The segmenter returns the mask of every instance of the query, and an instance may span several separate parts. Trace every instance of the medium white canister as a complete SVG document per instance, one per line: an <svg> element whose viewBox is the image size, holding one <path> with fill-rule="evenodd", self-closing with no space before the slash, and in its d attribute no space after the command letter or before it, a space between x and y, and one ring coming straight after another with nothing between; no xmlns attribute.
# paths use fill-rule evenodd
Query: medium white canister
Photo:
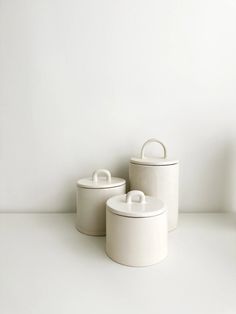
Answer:
<svg viewBox="0 0 236 314"><path fill-rule="evenodd" d="M121 195L110 198L107 202L106 219L106 226L107 230L106 241L106 253L111 259L121 264L129 266L146 266L154 264L164 259L167 255L168 228L167 227L167 213L165 208L163 202L154 197L145 196L143 192L139 191L131 191L126 195Z"/></svg>
<svg viewBox="0 0 236 314"><path fill-rule="evenodd" d="M179 184L179 164L178 160L167 159L167 151L165 145L161 142L156 139L150 139L143 144L141 151L141 156L138 158L131 158L129 166L129 172L130 186L131 190L139 190L143 191L146 195L155 196L162 200L166 206L168 213L168 227L169 231L174 229L177 227L178 217ZM163 156L158 158L153 158L145 156L145 150L147 146L152 143L157 143L161 145L163 149Z"/></svg>
<svg viewBox="0 0 236 314"><path fill-rule="evenodd" d="M124 194L126 190L126 184L125 180L121 178L111 177L111 173L105 169L97 169L93 174L91 178L85 178L78 180L77 185L77 196L76 201L77 205L76 228L81 232L90 235L95 235L100 236L106 234L106 202L110 197L121 194Z"/></svg>

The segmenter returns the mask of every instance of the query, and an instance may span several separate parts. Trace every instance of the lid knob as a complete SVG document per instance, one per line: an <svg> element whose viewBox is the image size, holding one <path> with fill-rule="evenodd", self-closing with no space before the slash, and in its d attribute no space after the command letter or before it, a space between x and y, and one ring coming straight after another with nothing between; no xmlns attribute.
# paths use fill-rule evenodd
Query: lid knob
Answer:
<svg viewBox="0 0 236 314"><path fill-rule="evenodd" d="M154 142L159 144L163 147L164 153L163 157L161 158L165 158L163 159L167 158L167 151L165 145L160 141L154 138L152 138L148 140L143 144L141 151L141 159L144 159L145 157L145 153L144 155L145 149L145 147L151 143L155 143Z"/></svg>
<svg viewBox="0 0 236 314"><path fill-rule="evenodd" d="M108 182L111 182L111 174L109 170L105 169L99 169L95 171L94 172L92 176L92 181L94 182L98 182L98 179L101 174L103 174Z"/></svg>
<svg viewBox="0 0 236 314"><path fill-rule="evenodd" d="M133 197L138 196L139 198L139 203L144 204L145 202L145 195L142 191L134 190L129 192L128 192L126 196L126 203L131 204L132 202Z"/></svg>

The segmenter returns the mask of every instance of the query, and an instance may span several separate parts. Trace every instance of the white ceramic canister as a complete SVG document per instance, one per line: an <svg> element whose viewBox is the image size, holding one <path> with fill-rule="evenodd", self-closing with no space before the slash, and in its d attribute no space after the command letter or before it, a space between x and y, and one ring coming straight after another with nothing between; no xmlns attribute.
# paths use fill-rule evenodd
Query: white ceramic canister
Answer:
<svg viewBox="0 0 236 314"><path fill-rule="evenodd" d="M164 207L164 203L155 197L145 196L143 192L139 191L131 191L126 195L121 195L110 198L107 202L106 217L106 228L107 232L106 239L106 253L111 259L121 264L129 266L146 266L154 264L164 259L167 255L168 228L167 223L167 212Z"/></svg>
<svg viewBox="0 0 236 314"><path fill-rule="evenodd" d="M76 228L81 232L90 235L95 235L100 236L106 234L106 202L110 197L121 194L124 194L126 190L126 184L125 180L121 178L111 177L111 173L105 169L99 169L94 172L91 178L86 178L80 179L77 183L77 196L76 201L77 205Z"/></svg>
<svg viewBox="0 0 236 314"><path fill-rule="evenodd" d="M138 158L131 158L129 166L129 172L130 186L131 190L139 190L143 191L146 195L155 196L162 200L166 206L168 213L168 227L169 231L174 229L177 227L178 217L179 184L179 164L178 160L167 159L167 151L165 145L161 142L156 139L151 139L145 142L141 150L141 156ZM161 145L163 149L163 156L158 158L153 158L145 156L145 148L152 143L157 143Z"/></svg>

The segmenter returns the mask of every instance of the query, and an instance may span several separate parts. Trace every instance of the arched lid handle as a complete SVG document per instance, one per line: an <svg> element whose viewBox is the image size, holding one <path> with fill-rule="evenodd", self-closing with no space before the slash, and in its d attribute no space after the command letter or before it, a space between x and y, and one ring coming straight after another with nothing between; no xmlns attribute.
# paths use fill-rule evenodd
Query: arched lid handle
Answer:
<svg viewBox="0 0 236 314"><path fill-rule="evenodd" d="M109 170L105 169L99 169L95 171L94 172L92 176L92 181L96 183L97 182L99 181L99 177L100 175L104 175L105 176L107 181L110 182L111 182L111 174Z"/></svg>
<svg viewBox="0 0 236 314"><path fill-rule="evenodd" d="M160 141L154 138L152 138L148 140L143 144L141 151L141 159L147 158L145 156L145 150L146 146L152 143L157 143L161 145L163 149L164 153L162 158L165 158L163 159L167 158L167 151L165 145Z"/></svg>
<svg viewBox="0 0 236 314"><path fill-rule="evenodd" d="M129 192L128 192L126 196L126 203L130 204L134 202L132 201L133 197L138 196L139 198L139 203L144 204L145 204L145 195L142 191L134 190Z"/></svg>

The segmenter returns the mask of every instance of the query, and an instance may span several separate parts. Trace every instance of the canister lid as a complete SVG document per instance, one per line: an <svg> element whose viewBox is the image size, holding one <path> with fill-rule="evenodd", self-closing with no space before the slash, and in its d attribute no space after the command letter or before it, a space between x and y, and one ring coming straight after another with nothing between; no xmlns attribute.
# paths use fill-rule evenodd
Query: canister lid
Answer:
<svg viewBox="0 0 236 314"><path fill-rule="evenodd" d="M154 166L161 166L177 164L179 162L178 160L168 159L167 156L167 152L166 148L164 144L158 140L154 138L147 140L143 145L141 151L141 156L139 157L135 157L131 158L130 162L136 164ZM160 144L163 148L163 157L156 157L158 158L149 157L145 156L145 150L146 146L154 142Z"/></svg>
<svg viewBox="0 0 236 314"><path fill-rule="evenodd" d="M127 194L119 195L112 197L107 201L107 208L112 212L118 215L123 216L139 218L149 217L159 215L165 212L166 210L163 202L155 197L145 196L143 192L134 190Z"/></svg>
<svg viewBox="0 0 236 314"><path fill-rule="evenodd" d="M98 169L93 173L92 177L87 178L83 178L77 181L77 186L87 188L94 189L98 189L111 188L120 186L124 185L126 181L122 178L112 177L110 171L109 171L105 169Z"/></svg>

